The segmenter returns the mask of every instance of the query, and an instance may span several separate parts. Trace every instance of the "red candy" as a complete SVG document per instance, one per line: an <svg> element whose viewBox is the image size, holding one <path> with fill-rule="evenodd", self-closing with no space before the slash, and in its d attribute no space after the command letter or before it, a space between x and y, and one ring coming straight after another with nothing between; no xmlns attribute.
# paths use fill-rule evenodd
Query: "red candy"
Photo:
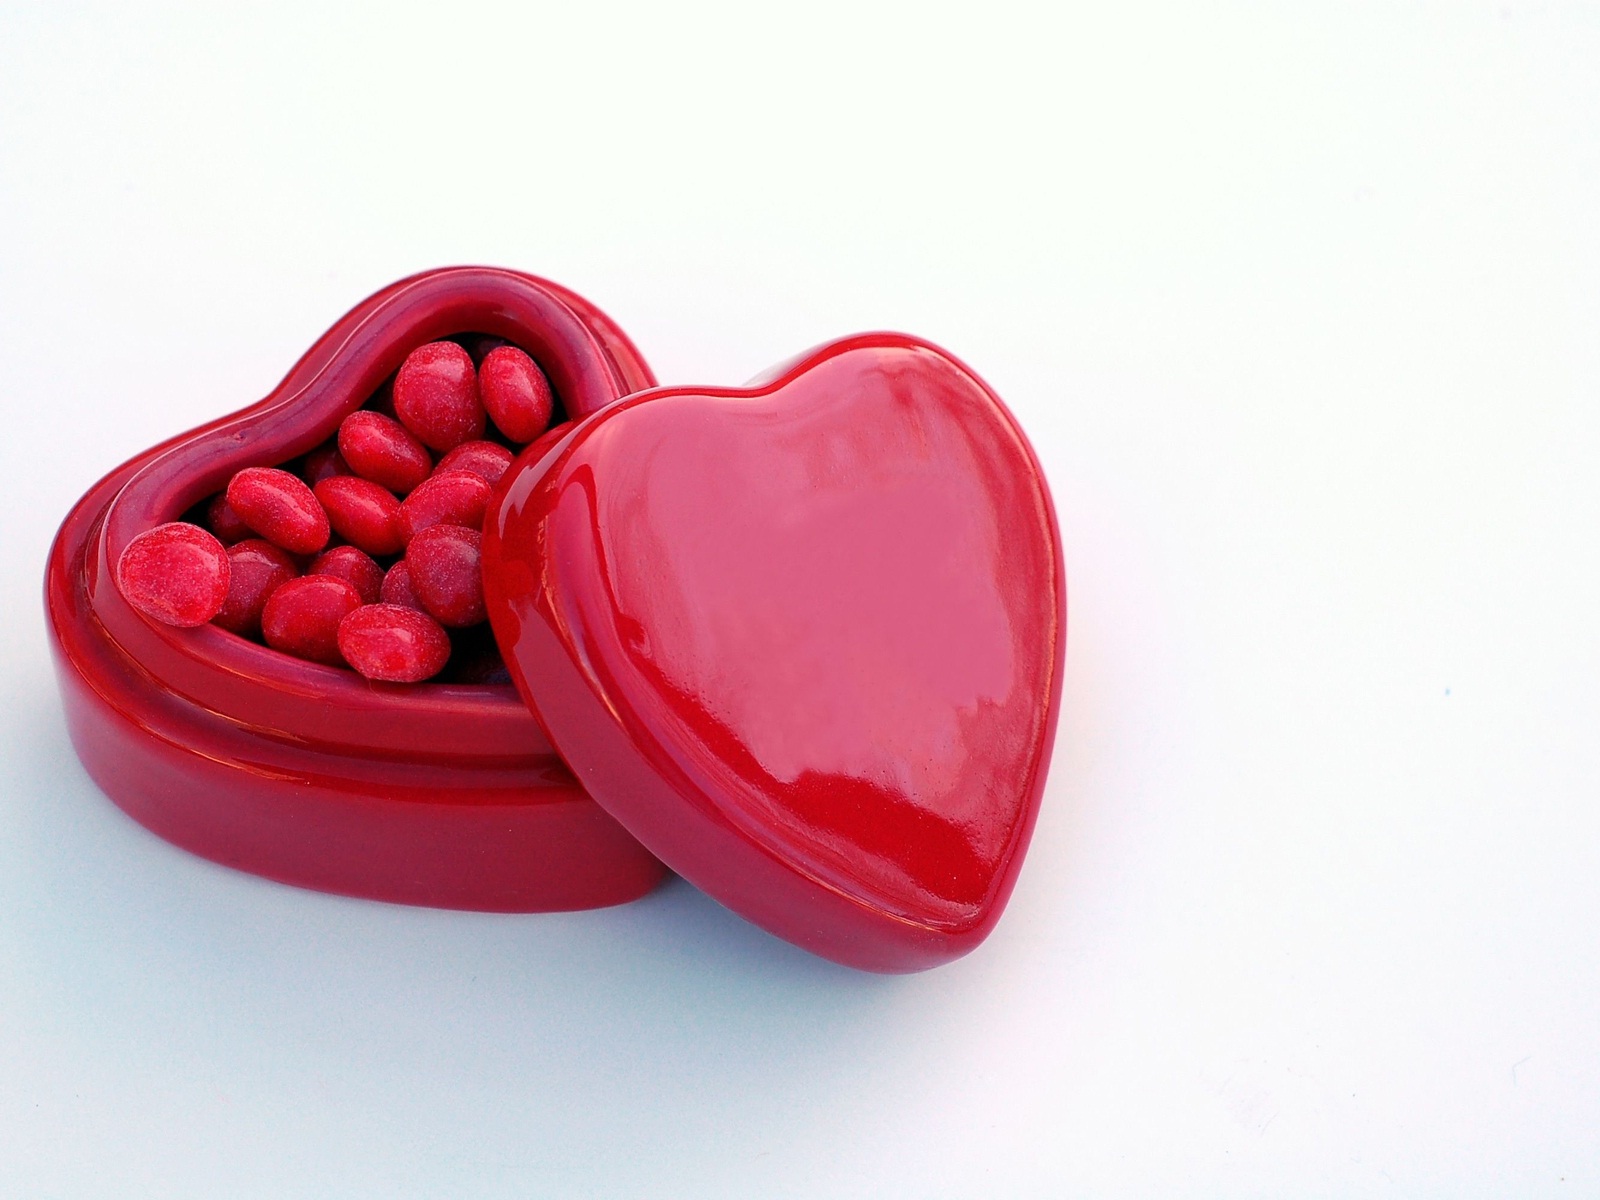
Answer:
<svg viewBox="0 0 1600 1200"><path fill-rule="evenodd" d="M366 678L391 682L419 682L438 674L448 662L451 652L450 637L430 615L412 608L380 603L367 605L351 612L342 619L337 632L338 647L346 662Z"/></svg>
<svg viewBox="0 0 1600 1200"><path fill-rule="evenodd" d="M483 405L497 428L512 442L529 443L548 427L553 409L553 397L548 380L529 356L515 346L505 345L492 350L484 357L479 372L479 385Z"/></svg>
<svg viewBox="0 0 1600 1200"><path fill-rule="evenodd" d="M248 468L238 472L229 483L225 493L227 502L249 528L281 548L297 554L313 554L325 547L330 535L329 518L309 487L300 479L286 471L274 468Z"/></svg>
<svg viewBox="0 0 1600 1200"><path fill-rule="evenodd" d="M400 422L428 447L445 452L460 444L481 438L485 429L485 415L471 358L457 343L441 341L426 344L411 352L396 375L393 391L395 411Z"/></svg>
<svg viewBox="0 0 1600 1200"><path fill-rule="evenodd" d="M252 532L228 504L225 493L220 493L212 498L207 508L207 523L211 531L225 546L251 537Z"/></svg>
<svg viewBox="0 0 1600 1200"><path fill-rule="evenodd" d="M482 441L471 441L456 447L443 456L435 469L437 474L452 470L467 470L479 475L492 485L499 482L512 463L514 456L510 450L494 442Z"/></svg>
<svg viewBox="0 0 1600 1200"><path fill-rule="evenodd" d="M228 597L231 571L228 553L217 538L199 526L185 522L167 522L134 538L124 550L117 564L117 582L124 598L141 613L167 625L190 628L208 623L223 607Z"/></svg>
<svg viewBox="0 0 1600 1200"><path fill-rule="evenodd" d="M230 583L225 603L212 622L242 636L256 636L260 631L261 614L267 601L276 589L299 574L298 566L287 552L263 539L249 538L230 547L227 552L230 563Z"/></svg>
<svg viewBox="0 0 1600 1200"><path fill-rule="evenodd" d="M327 478L316 485L314 498L326 512L326 518L341 537L375 558L397 553L404 545L399 523L400 503L393 494L377 484L354 475Z"/></svg>
<svg viewBox="0 0 1600 1200"><path fill-rule="evenodd" d="M401 560L390 567L384 576L380 590L380 600L384 603L424 611L423 606L417 595L411 579L410 571L405 561Z"/></svg>
<svg viewBox="0 0 1600 1200"><path fill-rule="evenodd" d="M412 586L425 611L447 627L462 628L486 620L481 564L481 536L479 531L442 523L421 531L408 545L405 559Z"/></svg>
<svg viewBox="0 0 1600 1200"><path fill-rule="evenodd" d="M307 575L329 575L343 579L355 587L364 604L375 604L379 598L385 572L369 555L352 544L328 549L314 559L307 570Z"/></svg>
<svg viewBox="0 0 1600 1200"><path fill-rule="evenodd" d="M353 473L378 484L398 495L404 495L427 479L434 465L426 447L398 422L379 413L359 409L345 418L340 427L338 438L339 452Z"/></svg>
<svg viewBox="0 0 1600 1200"><path fill-rule="evenodd" d="M267 600L261 620L264 639L273 648L306 660L338 666L342 661L338 643L338 627L344 617L361 606L361 597L349 582L331 575L308 575L288 581L277 588Z"/></svg>
<svg viewBox="0 0 1600 1200"><path fill-rule="evenodd" d="M485 510L492 494L492 487L480 475L464 470L438 471L417 488L400 506L399 523L402 537L408 544L420 531L439 524L449 524L475 529L481 528Z"/></svg>
<svg viewBox="0 0 1600 1200"><path fill-rule="evenodd" d="M334 444L327 444L309 453L304 460L302 475L306 482L314 488L316 484L326 478L351 473L350 468Z"/></svg>
<svg viewBox="0 0 1600 1200"><path fill-rule="evenodd" d="M520 443L561 437L562 429L546 432L554 404L548 380L527 354L496 336L466 334L417 347L361 409L346 415L334 437L285 468L243 468L204 507L205 528L184 521L164 524L131 541L116 565L117 583L130 604L154 620L188 628L208 622L310 662L350 666L371 680L415 683L439 675L454 683L504 683L509 677L485 621L480 531L493 490L511 467L516 451L483 437L490 415L505 438ZM375 560L405 553L386 570Z"/></svg>

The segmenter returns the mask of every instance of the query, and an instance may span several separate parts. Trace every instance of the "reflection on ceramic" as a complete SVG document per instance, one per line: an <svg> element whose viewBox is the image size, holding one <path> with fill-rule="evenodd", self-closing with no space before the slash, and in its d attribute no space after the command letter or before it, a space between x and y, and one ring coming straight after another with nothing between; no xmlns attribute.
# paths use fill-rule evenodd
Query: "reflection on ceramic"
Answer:
<svg viewBox="0 0 1600 1200"><path fill-rule="evenodd" d="M129 607L113 585L111 567L130 538L216 492L238 468L281 463L323 442L397 367L409 348L469 330L505 337L535 354L572 418L581 418L655 381L634 347L607 317L568 290L531 276L495 269L457 268L425 273L390 286L357 306L316 343L272 394L256 405L143 453L98 482L68 515L51 550L45 596L58 675L74 745L95 781L127 812L165 838L217 861L305 887L408 903L507 911L583 908L624 902L648 891L664 875L663 867L583 792L510 687L373 684L348 671L297 661L211 626L186 631L153 624Z"/></svg>
<svg viewBox="0 0 1600 1200"><path fill-rule="evenodd" d="M552 444L530 449L513 468L485 528L485 574L492 624L520 691L587 790L665 863L723 902L782 937L842 963L885 972L924 969L968 952L991 931L1011 891L1035 821L1057 721L1065 638L1065 584L1054 514L1038 462L1010 414L975 374L934 346L900 335L863 335L821 347L746 389L656 388L604 409Z"/></svg>

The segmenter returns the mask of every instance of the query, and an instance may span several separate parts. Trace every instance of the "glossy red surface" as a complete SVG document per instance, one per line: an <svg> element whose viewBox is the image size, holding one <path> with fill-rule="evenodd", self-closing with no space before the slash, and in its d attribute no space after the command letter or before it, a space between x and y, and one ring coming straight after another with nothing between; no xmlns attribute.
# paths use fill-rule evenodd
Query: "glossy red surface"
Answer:
<svg viewBox="0 0 1600 1200"><path fill-rule="evenodd" d="M665 869L584 793L509 686L372 684L347 670L294 661L212 625L183 631L154 624L131 609L112 582L110 568L131 538L219 492L238 469L284 463L327 443L343 419L392 375L411 346L469 331L481 331L525 345L547 368L568 415L581 417L655 381L625 335L589 302L550 282L494 268L455 268L404 279L360 303L313 346L272 394L256 405L149 450L100 480L69 513L52 548L45 579L49 626L70 734L89 773L122 808L163 837L214 860L290 883L366 897L446 907L517 911L587 908L635 899L660 881Z"/></svg>
<svg viewBox="0 0 1600 1200"><path fill-rule="evenodd" d="M814 350L757 387L725 390L659 389L632 397L521 456L485 529L486 584L494 630L524 697L586 788L650 849L701 888L778 935L839 962L879 971L922 970L966 953L989 933L1009 896L1034 824L1055 731L1065 642L1065 584L1054 514L1037 460L1000 400L966 368L933 346L896 335L863 335Z"/></svg>

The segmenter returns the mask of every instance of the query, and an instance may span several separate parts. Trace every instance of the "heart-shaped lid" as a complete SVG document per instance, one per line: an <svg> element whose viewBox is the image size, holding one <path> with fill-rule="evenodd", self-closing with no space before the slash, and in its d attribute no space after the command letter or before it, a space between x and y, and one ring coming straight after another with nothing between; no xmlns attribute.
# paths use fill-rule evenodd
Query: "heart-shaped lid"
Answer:
<svg viewBox="0 0 1600 1200"><path fill-rule="evenodd" d="M992 929L1014 884L1036 817L1058 717L1065 634L1065 590L1057 525L1039 464L1013 418L983 381L938 347L902 335L870 334L823 345L743 389L651 388L590 415L556 443L528 451L513 469L485 526L485 579L493 628L522 696L590 794L666 864L733 909L793 943L845 964L883 972L925 969L967 953Z"/></svg>

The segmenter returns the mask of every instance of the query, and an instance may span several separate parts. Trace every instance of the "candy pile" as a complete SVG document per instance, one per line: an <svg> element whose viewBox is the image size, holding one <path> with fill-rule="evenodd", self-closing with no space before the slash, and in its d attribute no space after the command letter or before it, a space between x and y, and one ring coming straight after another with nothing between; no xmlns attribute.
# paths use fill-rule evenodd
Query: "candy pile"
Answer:
<svg viewBox="0 0 1600 1200"><path fill-rule="evenodd" d="M493 486L510 466L516 449L543 434L552 419L553 397L546 376L525 352L498 339L469 334L458 341L435 341L412 350L389 385L342 421L335 440L304 456L297 471L260 466L242 470L189 521L167 522L132 539L119 559L116 577L123 596L139 611L170 626L195 627L209 622L304 660L350 667L375 681L418 682L446 673L460 683L504 681L504 667L486 631L479 535Z"/></svg>

